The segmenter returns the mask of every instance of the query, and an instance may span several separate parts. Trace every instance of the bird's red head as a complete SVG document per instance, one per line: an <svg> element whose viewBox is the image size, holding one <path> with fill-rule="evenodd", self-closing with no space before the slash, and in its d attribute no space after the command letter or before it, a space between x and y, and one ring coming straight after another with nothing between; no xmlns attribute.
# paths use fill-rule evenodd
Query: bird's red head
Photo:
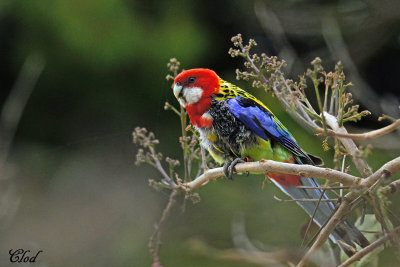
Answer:
<svg viewBox="0 0 400 267"><path fill-rule="evenodd" d="M215 72L209 69L192 69L181 72L175 79L174 84L174 93L176 97L183 106L193 105L200 101L204 98L211 98L212 95L218 91L219 86L219 82L218 77Z"/></svg>
<svg viewBox="0 0 400 267"><path fill-rule="evenodd" d="M219 92L219 79L216 73L209 69L192 69L181 72L175 79L173 90L175 97L177 98L181 105L185 107L189 115L192 124L199 127L210 127L212 124L212 119L207 112L210 107L213 95Z"/></svg>

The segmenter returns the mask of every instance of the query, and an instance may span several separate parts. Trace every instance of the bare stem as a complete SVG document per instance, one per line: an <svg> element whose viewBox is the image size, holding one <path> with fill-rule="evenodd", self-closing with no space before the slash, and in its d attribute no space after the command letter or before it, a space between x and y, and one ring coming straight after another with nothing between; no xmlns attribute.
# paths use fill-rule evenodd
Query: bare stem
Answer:
<svg viewBox="0 0 400 267"><path fill-rule="evenodd" d="M348 189L351 187L347 186L317 186L319 187L315 186L296 186L296 188L308 189L312 189L329 190L333 190L344 189Z"/></svg>
<svg viewBox="0 0 400 267"><path fill-rule="evenodd" d="M274 195L274 199L280 202L335 202L339 200L337 199L281 199L275 196Z"/></svg>
<svg viewBox="0 0 400 267"><path fill-rule="evenodd" d="M151 156L154 162L154 165L153 165L162 175L167 182L173 187L177 187L176 183L173 180L167 173L162 166L153 147L151 146L149 146L149 149L151 153Z"/></svg>
<svg viewBox="0 0 400 267"><path fill-rule="evenodd" d="M181 132L183 140L183 145L184 169L184 177L186 181L189 177L188 151L188 145L186 140L185 139L186 135L187 136L186 132L187 120L187 116L185 111L183 107L181 105L180 108L180 114L181 128Z"/></svg>
<svg viewBox="0 0 400 267"><path fill-rule="evenodd" d="M151 254L153 258L153 267L162 267L159 257L159 253L161 248L162 242L161 236L162 232L162 227L166 219L170 213L174 204L175 204L175 197L177 196L178 192L177 190L173 190L170 195L168 203L163 212L159 222L155 226L155 228L150 238L149 243L149 249Z"/></svg>

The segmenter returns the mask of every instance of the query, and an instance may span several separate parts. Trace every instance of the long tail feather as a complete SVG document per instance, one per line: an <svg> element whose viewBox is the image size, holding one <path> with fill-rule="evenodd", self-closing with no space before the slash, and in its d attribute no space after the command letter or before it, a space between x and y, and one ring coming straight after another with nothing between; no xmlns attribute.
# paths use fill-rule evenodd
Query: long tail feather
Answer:
<svg viewBox="0 0 400 267"><path fill-rule="evenodd" d="M353 252L341 244L343 242L355 248L354 243L356 243L363 247L367 246L369 242L362 234L349 220L345 220L337 226L330 236L330 239L341 247L346 254L350 256ZM313 219L315 223L322 227L329 219L334 211L334 205L330 202L302 202L298 201L297 204L303 208L308 213L310 217L314 214L315 208L316 211ZM284 193L294 199L320 199L322 192L320 189L308 189L298 188L295 186L283 186L273 179L271 179ZM319 185L314 179L301 177L300 180L303 186L307 186L318 187ZM328 199L327 195L323 193L322 199ZM316 208L318 204L318 208Z"/></svg>

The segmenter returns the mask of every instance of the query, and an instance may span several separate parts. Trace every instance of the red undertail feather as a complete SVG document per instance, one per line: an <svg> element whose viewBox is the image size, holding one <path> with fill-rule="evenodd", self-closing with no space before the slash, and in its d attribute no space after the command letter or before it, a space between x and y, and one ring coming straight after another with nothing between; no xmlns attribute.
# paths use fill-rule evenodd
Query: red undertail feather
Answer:
<svg viewBox="0 0 400 267"><path fill-rule="evenodd" d="M268 176L272 179L273 179L280 184L286 187L295 186L301 186L302 184L300 178L300 176L287 174L271 173L269 173Z"/></svg>
<svg viewBox="0 0 400 267"><path fill-rule="evenodd" d="M288 174L274 173L268 173L268 176L272 179L273 179L280 184L286 187L295 186L300 186L302 185L301 180L300 181L301 176ZM286 163L294 163L294 158L292 158L291 161L283 161Z"/></svg>

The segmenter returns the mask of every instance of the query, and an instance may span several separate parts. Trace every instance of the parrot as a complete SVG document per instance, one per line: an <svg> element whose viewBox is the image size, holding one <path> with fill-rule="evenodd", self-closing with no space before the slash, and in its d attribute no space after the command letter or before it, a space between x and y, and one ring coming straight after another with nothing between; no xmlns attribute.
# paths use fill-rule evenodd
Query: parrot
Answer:
<svg viewBox="0 0 400 267"><path fill-rule="evenodd" d="M225 176L231 179L234 171L234 166L238 163L265 160L272 160L285 163L319 165L322 160L307 153L300 147L291 133L267 107L262 102L252 95L236 86L222 79L212 70L204 68L197 68L183 71L176 76L173 83L173 93L180 104L185 108L194 129L199 133L201 146L207 151L215 161L223 166ZM268 173L268 178L287 195L294 199L328 199L327 195L319 187L318 183L312 178L307 178L295 175L276 173ZM357 244L362 247L369 246L369 242L359 230L347 219L338 224L329 237L336 244L349 256L353 255ZM304 202L296 201L314 221L319 227L323 227L334 211L334 206L332 202ZM313 189L298 188L298 186L309 186Z"/></svg>

